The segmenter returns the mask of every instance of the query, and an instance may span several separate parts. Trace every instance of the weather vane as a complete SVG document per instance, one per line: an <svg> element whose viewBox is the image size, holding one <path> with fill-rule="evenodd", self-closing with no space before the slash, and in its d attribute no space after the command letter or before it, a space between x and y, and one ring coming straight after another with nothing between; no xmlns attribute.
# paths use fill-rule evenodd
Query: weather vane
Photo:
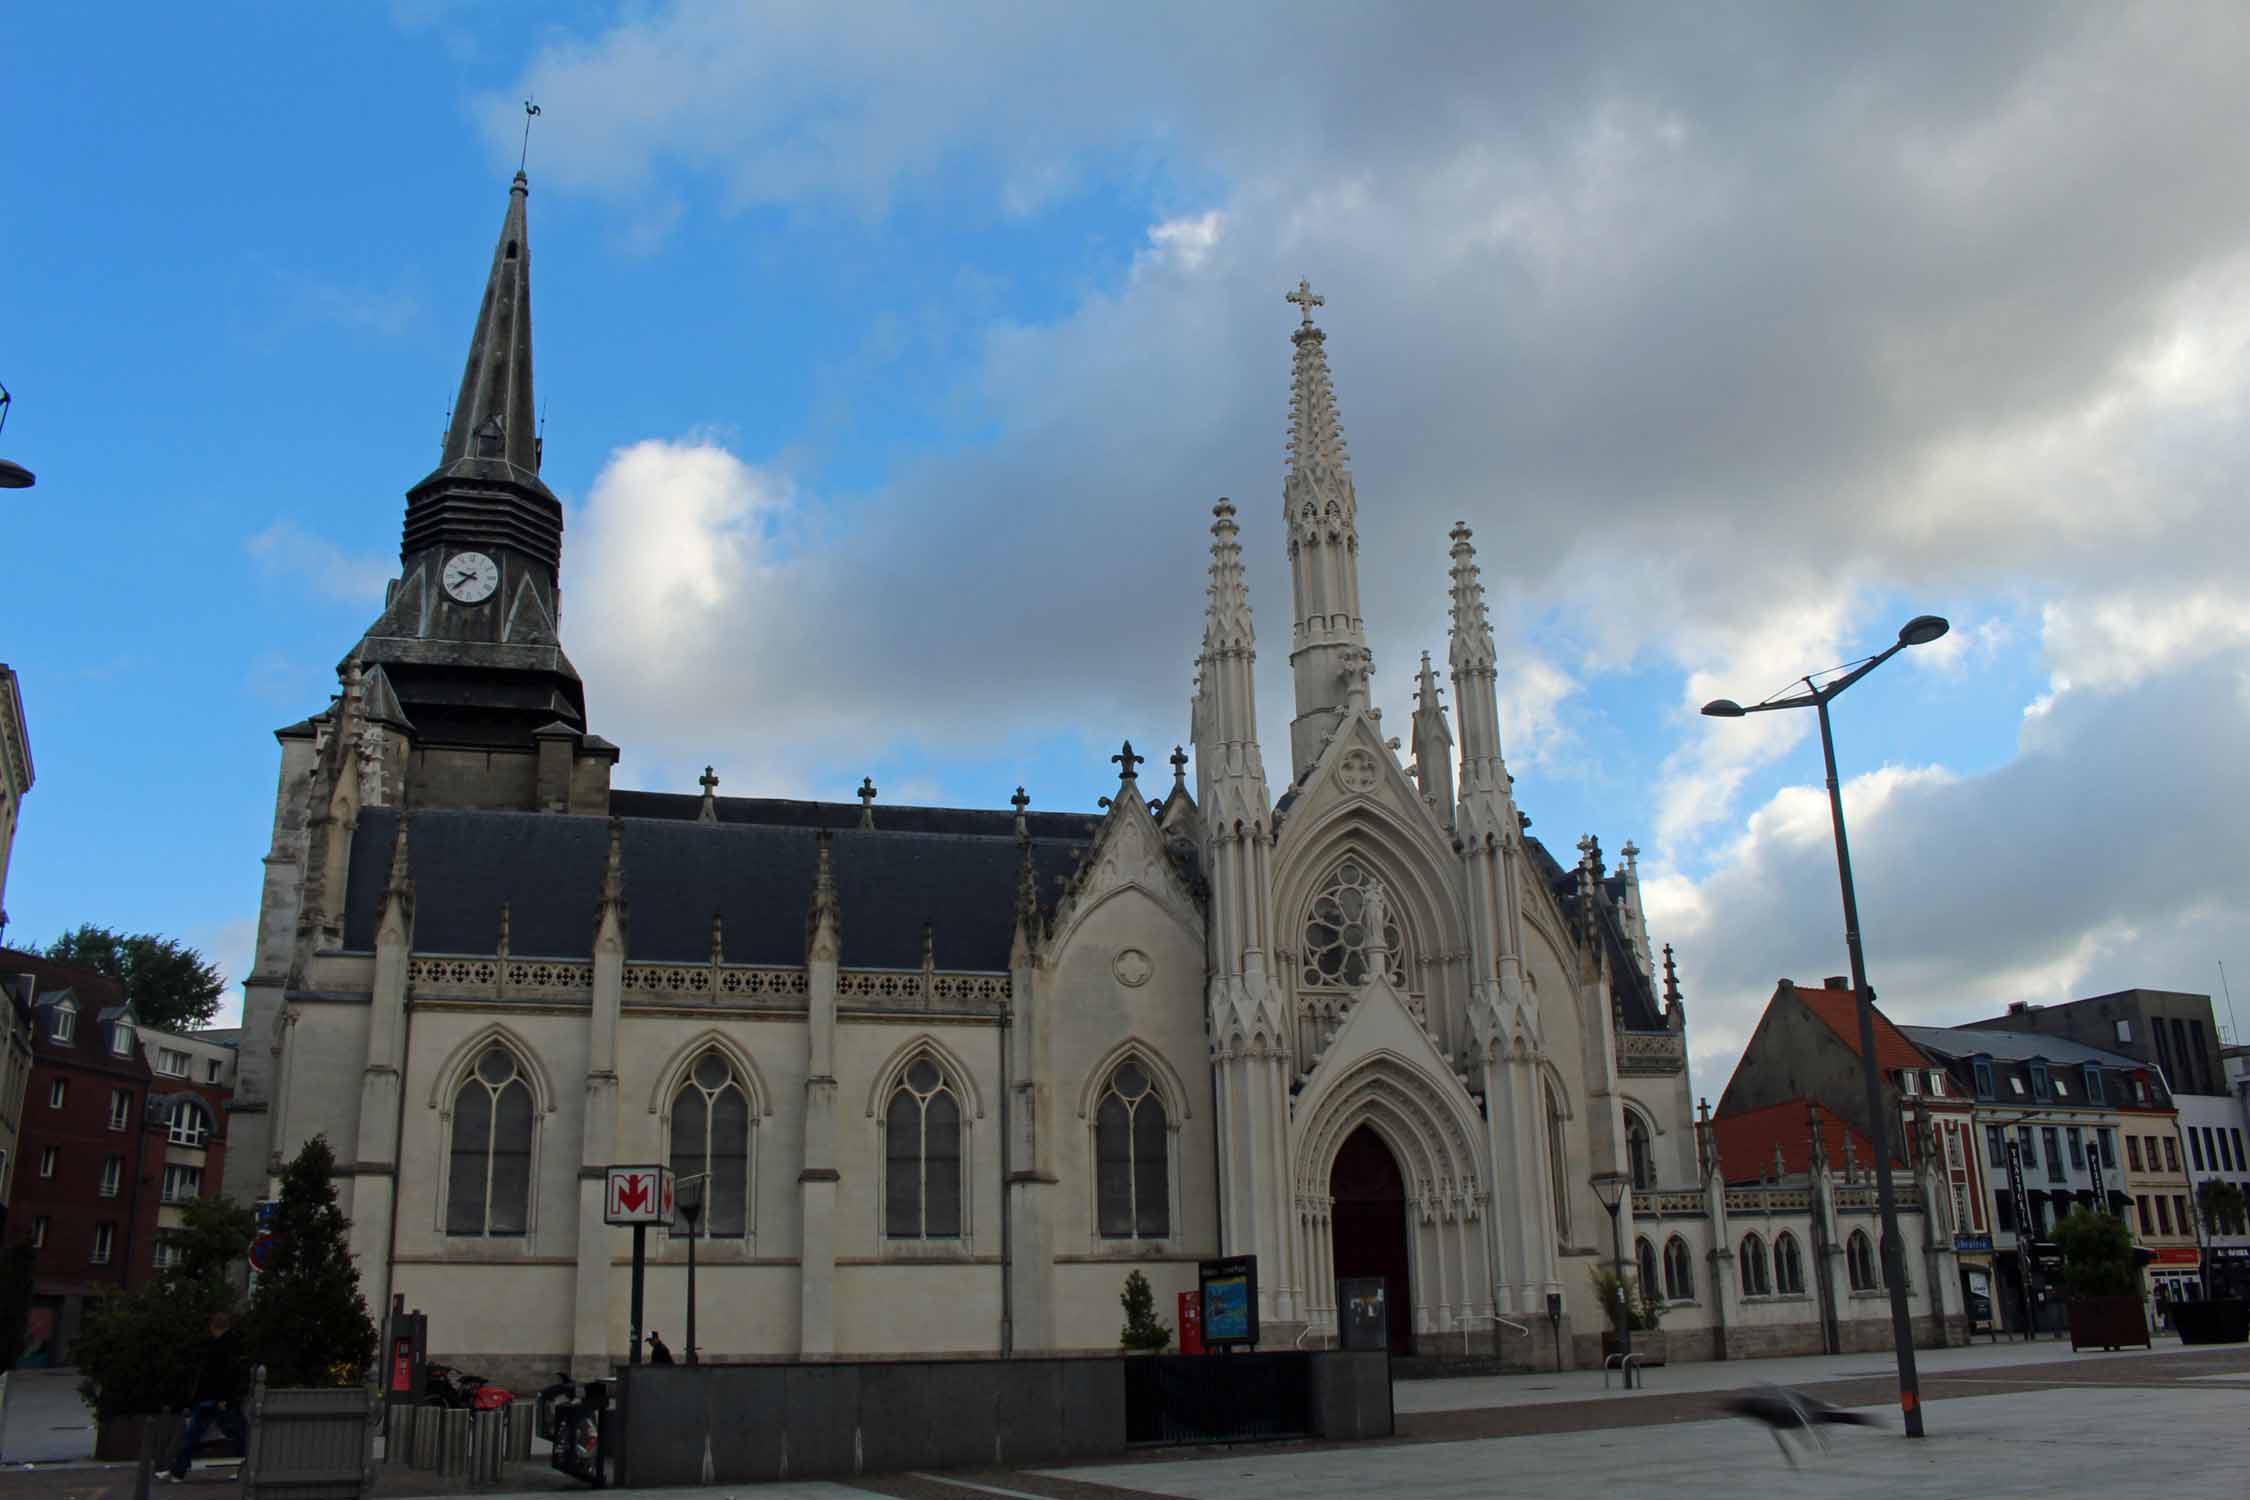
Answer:
<svg viewBox="0 0 2250 1500"><path fill-rule="evenodd" d="M519 158L519 176L524 173L528 158L528 141L532 120L540 115L543 110L528 97L523 103L526 117L522 148Z"/></svg>

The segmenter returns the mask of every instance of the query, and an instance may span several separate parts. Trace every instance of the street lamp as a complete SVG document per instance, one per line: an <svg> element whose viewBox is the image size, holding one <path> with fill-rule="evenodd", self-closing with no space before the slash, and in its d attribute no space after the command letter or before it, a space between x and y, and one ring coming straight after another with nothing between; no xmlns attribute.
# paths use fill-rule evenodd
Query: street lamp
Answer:
<svg viewBox="0 0 2250 1500"><path fill-rule="evenodd" d="M675 1187L675 1207L688 1224L688 1243L685 1362L691 1366L699 1363L696 1329L696 1279L697 1245L707 1174L695 1174L678 1180Z"/></svg>
<svg viewBox="0 0 2250 1500"><path fill-rule="evenodd" d="M1595 1174L1590 1180L1610 1218L1613 1234L1613 1254L1620 1342L1620 1361L1626 1390L1633 1388L1633 1368L1631 1362L1631 1305L1625 1278L1625 1263L1622 1251L1620 1211L1629 1178L1625 1173L1610 1171Z"/></svg>
<svg viewBox="0 0 2250 1500"><path fill-rule="evenodd" d="M1872 999L1867 979L1829 712L1829 702L1902 649L1932 642L1947 634L1949 621L1936 615L1918 615L1901 628L1893 645L1849 667L1842 675L1822 685L1809 675L1801 679L1804 691L1746 706L1724 698L1704 705L1704 715L1735 719L1754 712L1813 707L1818 714L1838 864L1847 946L1856 1005L1868 1130L1875 1156L1884 1271L1888 1288L1905 1434L1913 1438L1924 1434L1904 1274L1903 1244L1898 1227L1889 1141L1875 1041Z"/></svg>
<svg viewBox="0 0 2250 1500"><path fill-rule="evenodd" d="M0 459L0 488L27 488L34 485L35 477L31 470L10 460ZM6 413L12 399L4 386L0 386L0 428L4 428Z"/></svg>

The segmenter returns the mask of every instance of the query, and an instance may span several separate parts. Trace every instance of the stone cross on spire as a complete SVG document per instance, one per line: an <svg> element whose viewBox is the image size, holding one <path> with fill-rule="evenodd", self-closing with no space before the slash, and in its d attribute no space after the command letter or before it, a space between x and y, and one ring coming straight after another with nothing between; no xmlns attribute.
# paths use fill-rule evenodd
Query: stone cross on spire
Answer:
<svg viewBox="0 0 2250 1500"><path fill-rule="evenodd" d="M863 776L863 780L857 795L862 804L862 810L859 826L863 829L874 829L872 807L878 791L871 778Z"/></svg>
<svg viewBox="0 0 2250 1500"><path fill-rule="evenodd" d="M1120 781L1137 781L1137 765L1144 762L1148 758L1135 753L1129 739L1124 741L1121 752L1110 757L1111 761L1121 765Z"/></svg>
<svg viewBox="0 0 2250 1500"><path fill-rule="evenodd" d="M1010 800L1010 805L1014 808L1015 816L1014 833L1019 840L1028 840L1028 828L1026 812L1031 800L1023 786L1019 784Z"/></svg>
<svg viewBox="0 0 2250 1500"><path fill-rule="evenodd" d="M1298 289L1285 294L1285 300L1300 307L1302 314L1302 323L1308 326L1313 323L1312 308L1325 305L1325 298L1319 294L1313 293L1307 280L1301 278Z"/></svg>
<svg viewBox="0 0 2250 1500"><path fill-rule="evenodd" d="M1169 761L1174 770L1176 787L1185 787L1185 773L1189 760L1183 746L1176 744Z"/></svg>
<svg viewBox="0 0 2250 1500"><path fill-rule="evenodd" d="M712 766L707 764L704 773L697 783L704 789L698 816L699 822L712 823L718 822L715 803L715 791L719 781Z"/></svg>

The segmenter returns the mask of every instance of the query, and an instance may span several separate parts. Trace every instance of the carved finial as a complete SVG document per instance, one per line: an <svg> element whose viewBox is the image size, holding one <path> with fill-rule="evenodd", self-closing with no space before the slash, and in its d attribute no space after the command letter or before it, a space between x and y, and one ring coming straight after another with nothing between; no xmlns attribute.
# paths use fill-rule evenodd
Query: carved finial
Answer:
<svg viewBox="0 0 2250 1500"><path fill-rule="evenodd" d="M1778 1184L1786 1175L1784 1158L1781 1146L1778 1141L1774 1144L1772 1158L1772 1180Z"/></svg>
<svg viewBox="0 0 2250 1500"><path fill-rule="evenodd" d="M609 821L609 843L603 882L602 897L605 903L621 900L623 895L622 878L622 837L624 824L622 817L612 817Z"/></svg>
<svg viewBox="0 0 2250 1500"><path fill-rule="evenodd" d="M1642 850L1629 838L1620 851L1628 875L1637 875L1637 857Z"/></svg>
<svg viewBox="0 0 2250 1500"><path fill-rule="evenodd" d="M857 795L863 806L859 824L860 829L872 830L875 826L872 813L872 809L878 790L870 777L864 777Z"/></svg>
<svg viewBox="0 0 2250 1500"><path fill-rule="evenodd" d="M1301 279L1297 289L1285 294L1285 300L1301 309L1303 325L1309 327L1313 322L1312 308L1325 305L1325 298L1311 290L1309 280Z"/></svg>
<svg viewBox="0 0 2250 1500"><path fill-rule="evenodd" d="M496 953L500 958L505 959L511 954L511 904L504 900L500 907Z"/></svg>
<svg viewBox="0 0 2250 1500"><path fill-rule="evenodd" d="M822 828L816 834L816 871L814 892L807 916L807 943L808 959L837 960L840 956L840 906L831 862L832 832Z"/></svg>
<svg viewBox="0 0 2250 1500"><path fill-rule="evenodd" d="M708 824L718 822L715 801L715 792L719 782L712 766L708 765L698 783L702 788L702 800L697 819Z"/></svg>
<svg viewBox="0 0 2250 1500"><path fill-rule="evenodd" d="M1175 775L1175 788L1185 789L1185 773L1189 760L1183 746L1177 744L1169 760Z"/></svg>
<svg viewBox="0 0 2250 1500"><path fill-rule="evenodd" d="M1588 870L1596 880L1601 879L1605 871L1598 837L1589 833L1578 842L1577 847L1582 855L1582 866Z"/></svg>
<svg viewBox="0 0 2250 1500"><path fill-rule="evenodd" d="M1816 1102L1808 1100L1808 1126L1810 1145L1810 1161L1813 1171L1817 1173L1825 1170L1827 1163L1825 1145L1819 1108Z"/></svg>
<svg viewBox="0 0 2250 1500"><path fill-rule="evenodd" d="M1026 811L1031 802L1024 787L1020 784L1009 801L1014 810L1014 833L1019 842L1028 840L1028 825Z"/></svg>
<svg viewBox="0 0 2250 1500"><path fill-rule="evenodd" d="M714 911L711 921L710 936L710 963L715 968L724 964L723 918L720 912Z"/></svg>
<svg viewBox="0 0 2250 1500"><path fill-rule="evenodd" d="M1137 764L1145 762L1146 758L1135 753L1129 739L1123 742L1121 753L1111 756L1111 762L1121 765L1120 782L1137 780Z"/></svg>
<svg viewBox="0 0 2250 1500"><path fill-rule="evenodd" d="M1846 1130L1843 1148L1845 1172L1845 1182L1852 1183L1857 1181L1857 1162L1854 1136Z"/></svg>
<svg viewBox="0 0 2250 1500"><path fill-rule="evenodd" d="M926 919L922 926L922 965L925 970L934 969L934 924Z"/></svg>
<svg viewBox="0 0 2250 1500"><path fill-rule="evenodd" d="M409 836L410 815L402 814L395 834L386 889L392 893L403 894L411 890Z"/></svg>

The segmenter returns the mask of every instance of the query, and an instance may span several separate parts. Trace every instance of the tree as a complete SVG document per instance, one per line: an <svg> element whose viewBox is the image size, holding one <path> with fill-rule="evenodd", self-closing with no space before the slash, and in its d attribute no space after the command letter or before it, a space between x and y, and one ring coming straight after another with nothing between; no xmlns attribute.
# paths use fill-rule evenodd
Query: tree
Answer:
<svg viewBox="0 0 2250 1500"><path fill-rule="evenodd" d="M1171 1335L1168 1325L1156 1317L1153 1292L1145 1275L1136 1268L1128 1276L1120 1299L1127 1319L1120 1336L1122 1347L1130 1351L1160 1352L1170 1345Z"/></svg>
<svg viewBox="0 0 2250 1500"><path fill-rule="evenodd" d="M270 1386L330 1387L357 1384L374 1360L378 1340L346 1239L349 1224L339 1209L333 1182L335 1158L324 1137L314 1136L286 1168L269 1229L274 1242L270 1265L260 1276L247 1318L246 1341L254 1360L265 1365Z"/></svg>
<svg viewBox="0 0 2250 1500"><path fill-rule="evenodd" d="M1630 1317L1632 1331L1652 1331L1659 1328L1664 1309L1663 1304L1634 1281L1627 1281L1627 1297L1621 1300L1618 1294L1618 1278L1616 1270L1608 1264L1598 1263L1588 1269L1599 1300L1614 1332L1620 1332L1620 1313Z"/></svg>
<svg viewBox="0 0 2250 1500"><path fill-rule="evenodd" d="M94 1303L74 1349L82 1378L79 1392L103 1422L125 1414L150 1413L187 1406L210 1344L210 1315L234 1310L238 1296L226 1268L245 1253L254 1225L252 1214L225 1197L192 1200L182 1207L182 1227L164 1233L175 1252L174 1261L140 1289Z"/></svg>
<svg viewBox="0 0 2250 1500"><path fill-rule="evenodd" d="M2250 1214L2250 1206L2241 1187L2235 1183L2219 1179L2206 1179L2198 1186L2197 1201L2208 1234L2242 1234L2246 1214Z"/></svg>
<svg viewBox="0 0 2250 1500"><path fill-rule="evenodd" d="M197 950L156 934L124 934L88 923L52 941L43 952L46 958L92 968L119 982L136 1019L143 1025L168 1030L188 1030L203 1025L215 1015L226 986L226 977Z"/></svg>
<svg viewBox="0 0 2250 1500"><path fill-rule="evenodd" d="M2124 1222L2111 1214L2076 1208L2057 1223L2051 1235L2063 1257L2062 1279L2072 1295L2081 1298L2137 1295L2139 1289L2131 1236Z"/></svg>

